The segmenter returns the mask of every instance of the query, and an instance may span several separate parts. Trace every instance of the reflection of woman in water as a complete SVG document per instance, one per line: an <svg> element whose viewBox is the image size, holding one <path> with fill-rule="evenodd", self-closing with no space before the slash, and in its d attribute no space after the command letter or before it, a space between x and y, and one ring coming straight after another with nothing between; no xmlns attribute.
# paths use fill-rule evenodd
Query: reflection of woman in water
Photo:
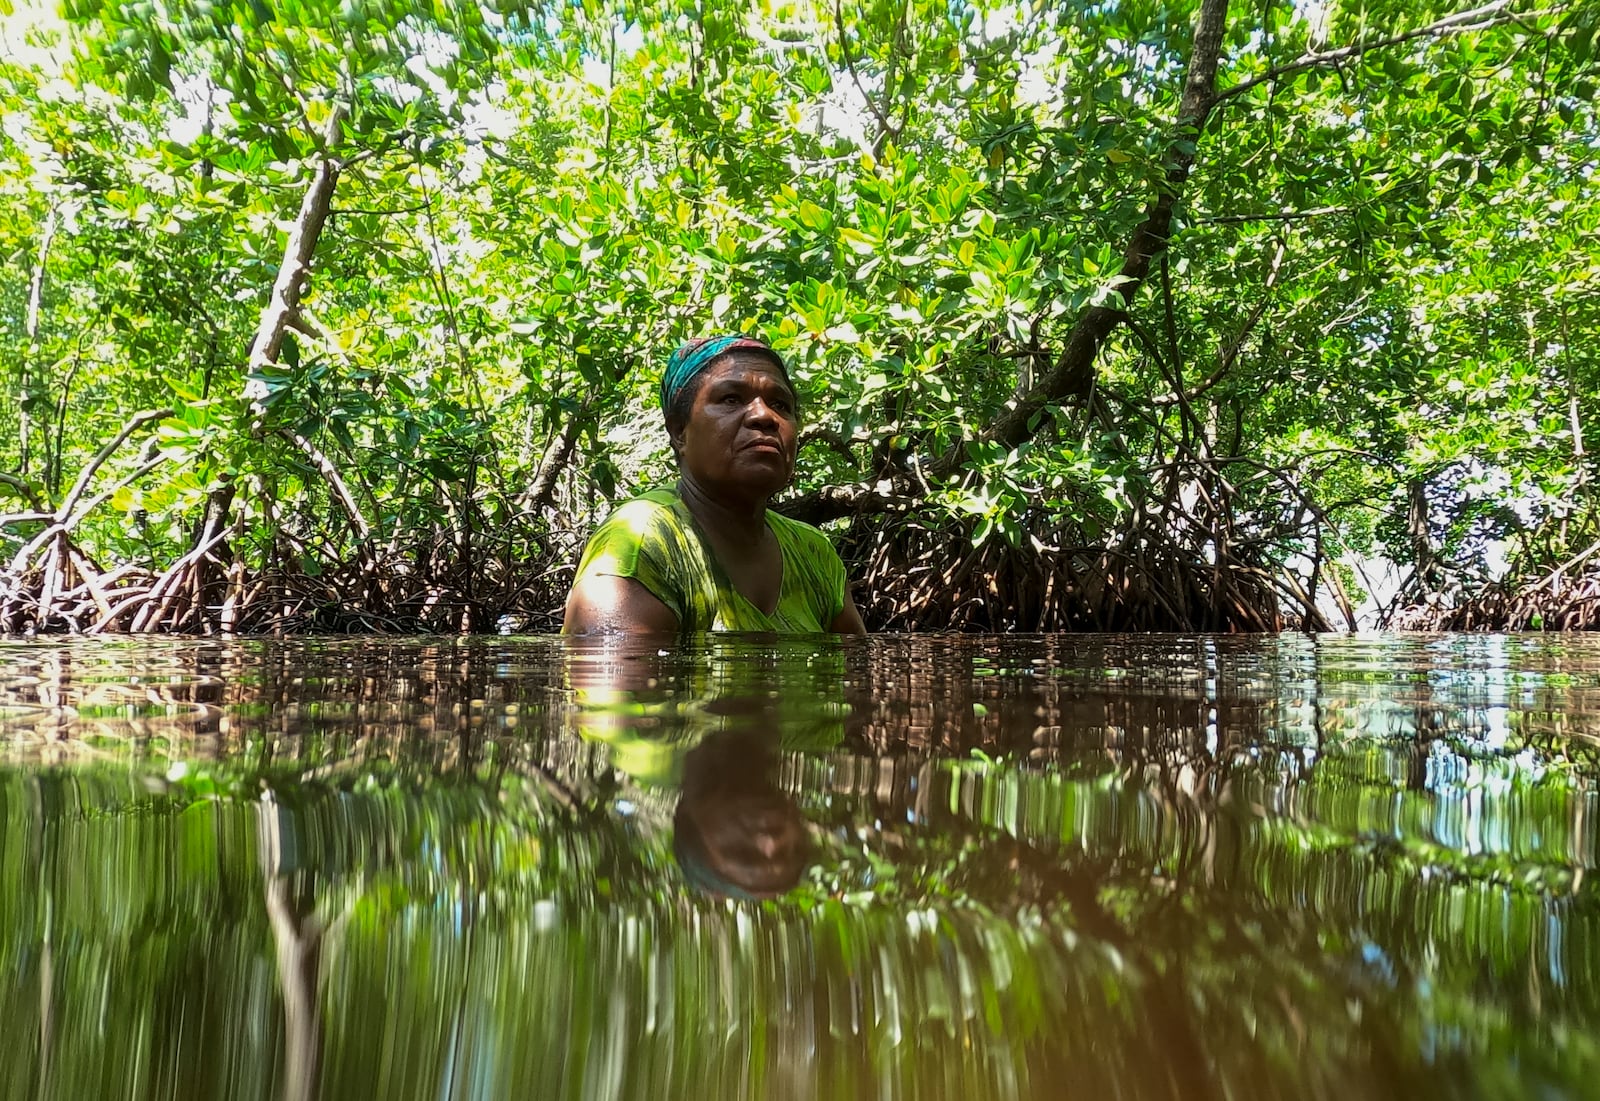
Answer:
<svg viewBox="0 0 1600 1101"><path fill-rule="evenodd" d="M775 782L780 753L830 751L844 740L848 711L842 695L847 647L841 640L774 639L754 653L746 639L709 635L702 645L664 649L646 637L573 638L566 645L566 680L573 693L575 733L607 747L610 765L622 776L636 824L652 832L672 822L672 845L688 883L712 894L741 899L774 897L793 887L809 863L809 830L796 804Z"/></svg>
<svg viewBox="0 0 1600 1101"><path fill-rule="evenodd" d="M710 735L686 755L680 798L674 819L673 847L686 879L708 893L741 899L768 898L783 894L797 883L808 862L809 848L805 822L795 801L776 784L776 737L752 731L727 731Z"/></svg>

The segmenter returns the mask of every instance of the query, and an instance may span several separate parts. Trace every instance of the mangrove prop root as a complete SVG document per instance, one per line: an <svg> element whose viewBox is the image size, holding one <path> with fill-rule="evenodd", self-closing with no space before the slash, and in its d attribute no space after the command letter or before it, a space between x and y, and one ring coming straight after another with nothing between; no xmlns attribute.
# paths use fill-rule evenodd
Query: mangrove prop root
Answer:
<svg viewBox="0 0 1600 1101"><path fill-rule="evenodd" d="M1600 541L1592 540L1599 517L1591 513L1574 519L1571 543L1563 529L1560 545L1570 549L1560 552L1546 542L1526 544L1505 577L1493 581L1473 580L1441 570L1439 577L1425 577L1423 570L1413 569L1383 616L1383 626L1404 630L1439 631L1590 631L1600 629ZM1571 546L1585 547L1573 554Z"/></svg>
<svg viewBox="0 0 1600 1101"><path fill-rule="evenodd" d="M481 547L469 561L457 557L455 541L444 535L385 554L348 552L349 562L318 561L306 549L253 568L234 555L216 558L235 525L216 521L190 551L160 573L133 569L102 572L63 535L27 574L0 579L6 594L0 632L169 632L194 634L348 632L446 633L495 630L504 616L519 631L555 630L572 570L562 563L576 555L573 547L525 558L504 547ZM1307 625L1283 609L1304 615L1303 595L1267 568L1242 560L1209 562L1171 547L1017 547L995 540L973 547L967 533L934 527L869 525L848 533L841 545L856 581L857 601L873 629L904 631L1265 631Z"/></svg>
<svg viewBox="0 0 1600 1101"><path fill-rule="evenodd" d="M9 533L22 523L42 524L44 532L13 536L23 546L0 576L0 632L168 632L198 634L541 631L556 629L583 533L549 532L536 524L497 525L459 510L418 532L319 524L265 501L251 506L266 528L249 533L229 487L211 494L186 552L156 567L103 570L76 544L75 522L105 494L86 500L90 478L80 477L70 498L76 510L0 524ZM835 537L869 628L896 631L1271 631L1291 628L1329 630L1318 600L1341 606L1322 561L1319 518L1246 522L1239 513L1240 490L1213 461L1164 463L1154 492L1108 531L1088 530L1082 521L1034 512L1011 518L1022 535L1013 543L995 536L975 543L973 521L906 501L903 508L859 514ZM1279 564L1315 546L1310 572L1297 575ZM355 501L347 495L335 505L351 513ZM1260 478L1282 480L1282 472L1263 471Z"/></svg>
<svg viewBox="0 0 1600 1101"><path fill-rule="evenodd" d="M452 536L435 533L378 557L367 544L348 551L348 561L330 560L306 547L253 568L228 547L239 546L237 525L217 516L190 550L161 572L127 566L104 572L63 533L42 546L22 571L0 574L0 634L133 632L201 634L338 633L455 633L463 630L490 631L507 625L526 632L556 630L571 567L550 568L546 559L575 559L576 549L568 546L528 555L521 544L485 542L467 559Z"/></svg>
<svg viewBox="0 0 1600 1101"><path fill-rule="evenodd" d="M1589 631L1600 629L1600 572L1569 578L1561 585L1492 583L1466 594L1429 594L1418 602L1397 609L1386 624L1396 629L1430 631Z"/></svg>
<svg viewBox="0 0 1600 1101"><path fill-rule="evenodd" d="M1293 626L1325 631L1329 625L1298 592L1291 602L1299 618L1286 614L1279 600L1279 589L1293 592L1294 582L1246 560L1210 562L1170 546L1142 546L1131 552L1094 544L1074 547L1016 546L994 539L972 548L968 532L958 528L922 528L895 526L853 531L846 539L847 557L861 561L856 600L870 626L885 631L1271 631ZM953 561L949 549L966 541L968 551Z"/></svg>

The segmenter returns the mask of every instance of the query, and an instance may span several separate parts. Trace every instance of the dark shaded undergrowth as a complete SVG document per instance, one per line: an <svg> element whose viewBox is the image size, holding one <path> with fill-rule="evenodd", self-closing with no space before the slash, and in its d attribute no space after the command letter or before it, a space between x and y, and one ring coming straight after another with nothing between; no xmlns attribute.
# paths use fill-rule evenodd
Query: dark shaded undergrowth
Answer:
<svg viewBox="0 0 1600 1101"><path fill-rule="evenodd" d="M162 570L136 566L103 567L63 532L44 540L0 580L0 633L157 633L216 634L540 632L559 629L561 608L581 544L581 535L528 531L471 537L430 534L407 545L362 543L337 556L304 553L304 541L281 536L260 565L253 565L226 539L207 539ZM861 516L834 534L854 583L854 595L870 629L904 631L1272 631L1292 628L1331 629L1291 576L1248 552L1209 562L1170 539L1170 528L1127 533L1115 543L1064 543L1034 537L1019 546L995 538L975 546L966 527L913 514Z"/></svg>

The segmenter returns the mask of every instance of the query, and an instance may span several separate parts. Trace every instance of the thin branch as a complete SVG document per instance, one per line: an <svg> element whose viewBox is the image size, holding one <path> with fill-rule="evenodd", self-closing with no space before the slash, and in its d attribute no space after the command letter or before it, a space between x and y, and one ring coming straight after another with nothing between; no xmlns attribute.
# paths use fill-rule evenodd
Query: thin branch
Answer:
<svg viewBox="0 0 1600 1101"><path fill-rule="evenodd" d="M1234 365L1246 339L1259 321L1272 299L1272 292L1279 278L1286 253L1286 242L1279 238L1277 251L1263 289L1263 294L1241 326L1232 340L1219 351L1218 367L1210 376L1187 395L1188 400L1192 401L1206 393L1220 382Z"/></svg>
<svg viewBox="0 0 1600 1101"><path fill-rule="evenodd" d="M56 515L52 512L35 511L31 512L0 514L0 528L24 523L43 522L53 522Z"/></svg>
<svg viewBox="0 0 1600 1101"><path fill-rule="evenodd" d="M307 438L288 429L282 429L281 434L305 454L312 464L329 484L332 493L361 539L365 541L370 533L370 527L355 501L347 485L333 462Z"/></svg>
<svg viewBox="0 0 1600 1101"><path fill-rule="evenodd" d="M20 576L28 561L38 549L54 538L69 533L84 516L117 491L155 468L165 460L165 456L159 454L141 464L138 468L92 498L76 514L68 516L61 512L56 513L56 521L32 539L17 552L5 574L14 577Z"/></svg>
<svg viewBox="0 0 1600 1101"><path fill-rule="evenodd" d="M139 428L153 420L163 419L174 414L171 408L142 411L129 420L112 440L105 444L83 469L69 492L55 513L57 522L63 522L73 510L95 473L124 442Z"/></svg>
<svg viewBox="0 0 1600 1101"><path fill-rule="evenodd" d="M328 216L333 219L340 216L357 215L389 216L422 212L428 209L427 202L406 207L390 208L331 207ZM347 168L350 163L347 159L342 166Z"/></svg>
<svg viewBox="0 0 1600 1101"><path fill-rule="evenodd" d="M1344 206L1328 206L1309 210L1273 213L1249 213L1214 216L1194 219L1192 225L1204 225L1245 224L1263 222L1296 222L1329 215L1355 213L1357 208Z"/></svg>
<svg viewBox="0 0 1600 1101"><path fill-rule="evenodd" d="M46 506L36 492L34 487L23 478L0 472L0 485L7 485L37 510L44 510ZM49 513L45 515L54 515Z"/></svg>
<svg viewBox="0 0 1600 1101"><path fill-rule="evenodd" d="M255 53L254 60L268 69L277 79L294 104L302 128L309 134L315 134L316 128L311 124L309 115L310 105L295 87L289 75L275 63L270 52L263 51Z"/></svg>
<svg viewBox="0 0 1600 1101"><path fill-rule="evenodd" d="M1184 392L1182 380L1173 368L1168 365L1161 353L1155 337L1134 317L1128 315L1123 318L1123 324L1127 326L1157 366L1159 372L1174 394L1171 401L1179 406L1185 425L1185 437L1192 430L1204 453L1208 449L1201 424Z"/></svg>
<svg viewBox="0 0 1600 1101"><path fill-rule="evenodd" d="M20 368L21 392L18 396L19 402L20 472L25 476L29 473L30 459L29 445L32 432L27 401L30 369L40 344L40 319L43 291L49 254L59 225L58 206L53 204L49 209L34 268L30 281L24 327L26 342Z"/></svg>
<svg viewBox="0 0 1600 1101"><path fill-rule="evenodd" d="M480 414L484 409L484 403L476 372L472 370L465 344L462 339L455 298L450 289L446 265L434 214L434 194L427 181L424 163L421 159L419 144L414 165L417 180L424 197L422 208L428 231L427 253L433 264L430 277L446 319L448 331L460 362L461 371L476 401Z"/></svg>
<svg viewBox="0 0 1600 1101"><path fill-rule="evenodd" d="M1293 61L1272 68L1238 84L1216 93L1215 104L1221 104L1238 97L1264 83L1275 83L1283 78L1308 69L1334 67L1372 51L1386 48L1423 38L1440 37L1480 30L1526 18L1562 12L1567 9L1559 6L1519 16L1507 10L1513 0L1497 0L1489 4L1444 18L1414 30L1364 43L1356 43L1336 50L1308 53Z"/></svg>
<svg viewBox="0 0 1600 1101"><path fill-rule="evenodd" d="M842 6L842 0L835 0L834 10L836 26L839 34L840 51L853 84L879 125L879 137L873 144L876 149L885 137L898 137L894 126L877 103L864 87L854 60L847 43L847 35Z"/></svg>

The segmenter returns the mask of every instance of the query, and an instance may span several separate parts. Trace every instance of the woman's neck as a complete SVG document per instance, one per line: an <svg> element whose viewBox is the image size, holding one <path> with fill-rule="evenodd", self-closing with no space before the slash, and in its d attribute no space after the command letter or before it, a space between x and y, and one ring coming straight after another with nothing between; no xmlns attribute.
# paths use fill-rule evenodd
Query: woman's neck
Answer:
<svg viewBox="0 0 1600 1101"><path fill-rule="evenodd" d="M713 497L686 473L680 473L678 493L702 529L713 538L753 543L759 542L766 533L766 498L746 502L731 502Z"/></svg>

